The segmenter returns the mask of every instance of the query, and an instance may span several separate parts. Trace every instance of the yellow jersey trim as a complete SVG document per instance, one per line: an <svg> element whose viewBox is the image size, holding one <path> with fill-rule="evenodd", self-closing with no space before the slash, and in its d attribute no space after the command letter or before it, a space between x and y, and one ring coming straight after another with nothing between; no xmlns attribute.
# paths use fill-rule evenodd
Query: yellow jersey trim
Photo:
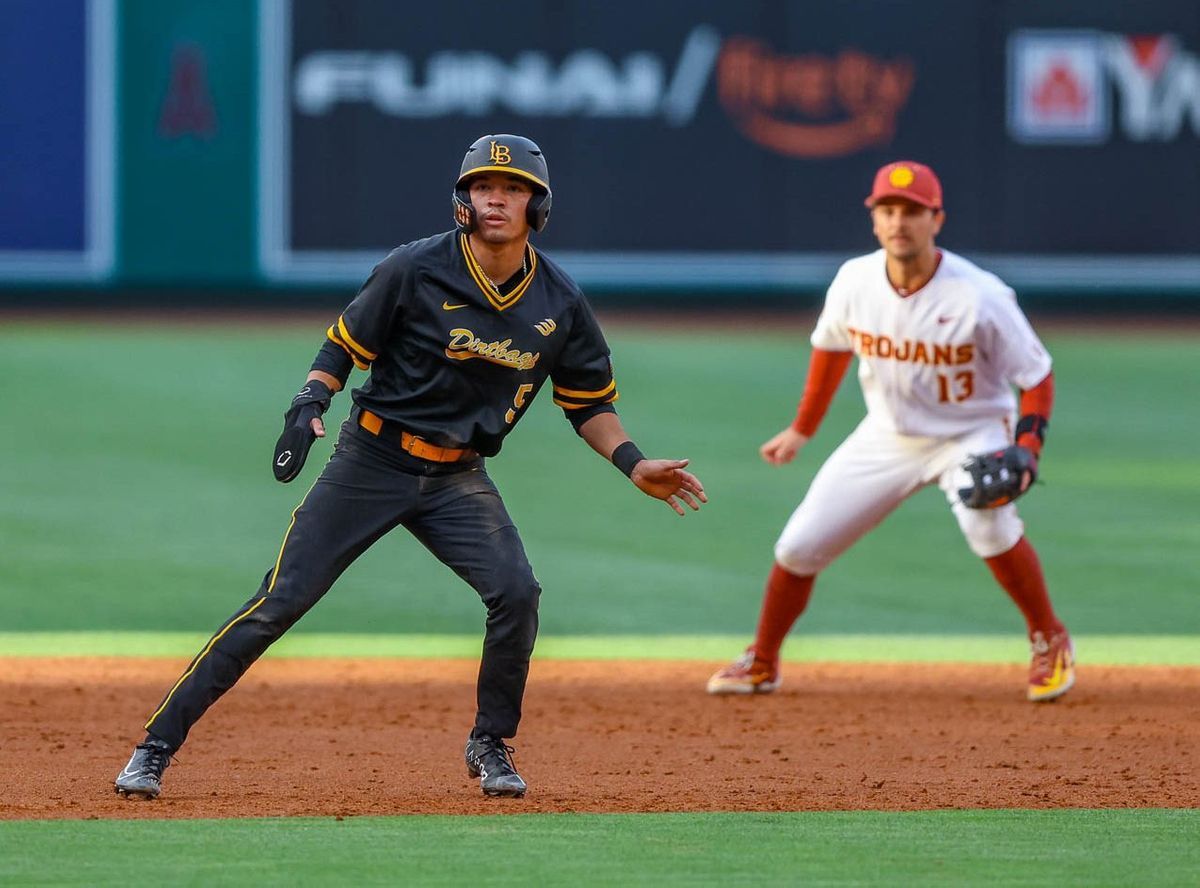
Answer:
<svg viewBox="0 0 1200 888"><path fill-rule="evenodd" d="M348 345L342 341L334 326L330 326L327 332L327 337L346 352L356 366L360 369L367 370L370 365L362 360Z"/></svg>
<svg viewBox="0 0 1200 888"><path fill-rule="evenodd" d="M555 394L573 398L578 398L589 399L602 397L612 392L615 388L616 384L614 379L604 389L593 391L587 391L566 389L556 385L552 388Z"/></svg>
<svg viewBox="0 0 1200 888"><path fill-rule="evenodd" d="M619 400L619 393L614 393L610 397L588 403L580 403L561 400L557 397L552 397L553 403L567 410L576 410L610 403L614 403Z"/></svg>
<svg viewBox="0 0 1200 888"><path fill-rule="evenodd" d="M531 284L537 269L538 260L536 251L527 244L529 259L529 269L526 275L510 293L502 295L489 279L471 250L467 235L460 235L460 245L469 274L488 301L496 310L503 311L515 304L524 294Z"/></svg>
<svg viewBox="0 0 1200 888"><path fill-rule="evenodd" d="M373 353L366 349L353 338L349 332L344 322L344 316L339 316L337 324L339 332L345 343L352 347L362 357L369 362L374 360L378 357L377 353Z"/></svg>

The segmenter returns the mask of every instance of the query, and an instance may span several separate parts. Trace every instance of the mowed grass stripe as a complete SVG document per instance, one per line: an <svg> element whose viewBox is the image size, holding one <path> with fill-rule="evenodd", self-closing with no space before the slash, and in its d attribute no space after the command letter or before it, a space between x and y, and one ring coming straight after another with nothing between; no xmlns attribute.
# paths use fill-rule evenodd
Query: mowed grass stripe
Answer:
<svg viewBox="0 0 1200 888"><path fill-rule="evenodd" d="M995 663L1024 662L1028 655L1027 643L1018 635L946 635L930 636L864 634L858 635L804 635L787 640L782 655L790 662L942 662ZM597 635L593 636L549 636L538 639L535 656L544 659L635 659L717 661L733 657L747 645L748 637L727 635ZM28 633L0 633L0 656L40 657L61 656L191 657L207 640L207 635L184 632L32 632ZM274 645L267 657L361 657L474 658L480 655L482 635L384 635L292 632ZM1100 665L1200 665L1200 636L1084 635L1074 639L1081 662Z"/></svg>
<svg viewBox="0 0 1200 888"><path fill-rule="evenodd" d="M0 373L18 380L43 367L36 384L6 389L4 414L37 433L0 435L0 627L7 631L204 631L218 626L251 595L275 560L292 511L330 452L335 434L315 444L303 477L290 486L276 483L266 466L285 409L327 326L310 318L301 325L12 323L0 327ZM761 329L669 329L636 321L610 329L624 425L653 456L688 457L709 492L710 505L683 520L641 494L579 440L547 395L538 398L488 469L505 498L542 586L541 628L545 636L752 633L774 542L823 460L864 415L856 381L846 378L819 433L789 467L766 466L756 448L793 417L808 358L809 322L781 320ZM1200 561L1186 553L1200 550L1195 442L1200 435L1200 412L1179 409L1180 382L1200 377L1200 352L1189 329L1149 337L1127 329L1076 334L1060 327L1046 331L1056 373L1056 404L1038 489L1021 500L1021 515L1044 566L1056 610L1077 635L1200 635ZM1020 615L966 546L939 489L921 491L823 573L798 633L1019 634ZM297 631L475 634L485 618L478 596L405 531L398 529L355 562ZM350 397L340 394L326 418L331 430L349 411Z"/></svg>
<svg viewBox="0 0 1200 888"><path fill-rule="evenodd" d="M1200 843L1182 840L1200 830L1198 810L1114 810L775 813L771 814L569 815L190 821L45 821L0 823L0 882L105 885L128 884L133 860L138 882L172 884L478 884L695 885L700 884L1193 885L1200 863Z"/></svg>

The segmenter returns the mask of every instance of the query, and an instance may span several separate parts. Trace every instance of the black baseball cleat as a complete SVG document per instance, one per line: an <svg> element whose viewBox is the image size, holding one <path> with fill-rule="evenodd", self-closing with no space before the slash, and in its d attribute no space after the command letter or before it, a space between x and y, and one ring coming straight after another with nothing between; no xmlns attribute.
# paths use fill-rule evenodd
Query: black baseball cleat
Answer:
<svg viewBox="0 0 1200 888"><path fill-rule="evenodd" d="M488 796L521 798L526 794L527 785L516 771L512 759L514 749L499 739L488 736L478 737L471 735L466 743L465 756L469 778L479 777L483 793Z"/></svg>
<svg viewBox="0 0 1200 888"><path fill-rule="evenodd" d="M161 791L161 781L163 773L169 764L173 751L169 745L158 739L149 739L137 745L129 761L114 781L114 791L125 799L133 798L148 800L156 799Z"/></svg>

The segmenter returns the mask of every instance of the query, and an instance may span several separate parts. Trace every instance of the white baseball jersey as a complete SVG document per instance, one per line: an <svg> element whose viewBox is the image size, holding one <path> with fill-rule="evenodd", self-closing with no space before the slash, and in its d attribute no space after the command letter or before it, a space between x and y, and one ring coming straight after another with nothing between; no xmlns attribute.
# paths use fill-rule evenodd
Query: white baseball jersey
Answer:
<svg viewBox="0 0 1200 888"><path fill-rule="evenodd" d="M886 253L882 250L844 262L829 288L825 304L810 340L815 347L837 351L853 350L859 358L859 378L870 418L892 431L911 436L958 437L994 419L1011 417L1017 407L1012 385L1029 390L1050 373L1051 359L1016 302L1015 293L997 277L948 250L941 250L941 260L931 280L919 290L902 298L891 285L886 273Z"/></svg>

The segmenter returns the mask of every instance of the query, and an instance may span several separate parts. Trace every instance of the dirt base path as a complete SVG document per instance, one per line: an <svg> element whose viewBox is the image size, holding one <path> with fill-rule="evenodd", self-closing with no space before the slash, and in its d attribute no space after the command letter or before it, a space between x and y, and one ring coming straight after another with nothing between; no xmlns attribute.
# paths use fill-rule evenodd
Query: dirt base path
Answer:
<svg viewBox="0 0 1200 888"><path fill-rule="evenodd" d="M955 808L1200 807L1200 669L1165 667L1084 667L1078 687L1058 703L1035 705L1024 702L1021 667L829 664L792 666L780 693L760 698L711 698L702 691L710 666L695 663L535 661L515 760L532 789L524 800L489 800L465 774L461 752L474 710L475 662L399 660L269 660L259 663L201 722L166 777L164 795L155 803L122 801L110 785L140 734L138 726L185 664L179 660L71 659L0 659L0 818L168 818L425 813L877 810Z"/></svg>

